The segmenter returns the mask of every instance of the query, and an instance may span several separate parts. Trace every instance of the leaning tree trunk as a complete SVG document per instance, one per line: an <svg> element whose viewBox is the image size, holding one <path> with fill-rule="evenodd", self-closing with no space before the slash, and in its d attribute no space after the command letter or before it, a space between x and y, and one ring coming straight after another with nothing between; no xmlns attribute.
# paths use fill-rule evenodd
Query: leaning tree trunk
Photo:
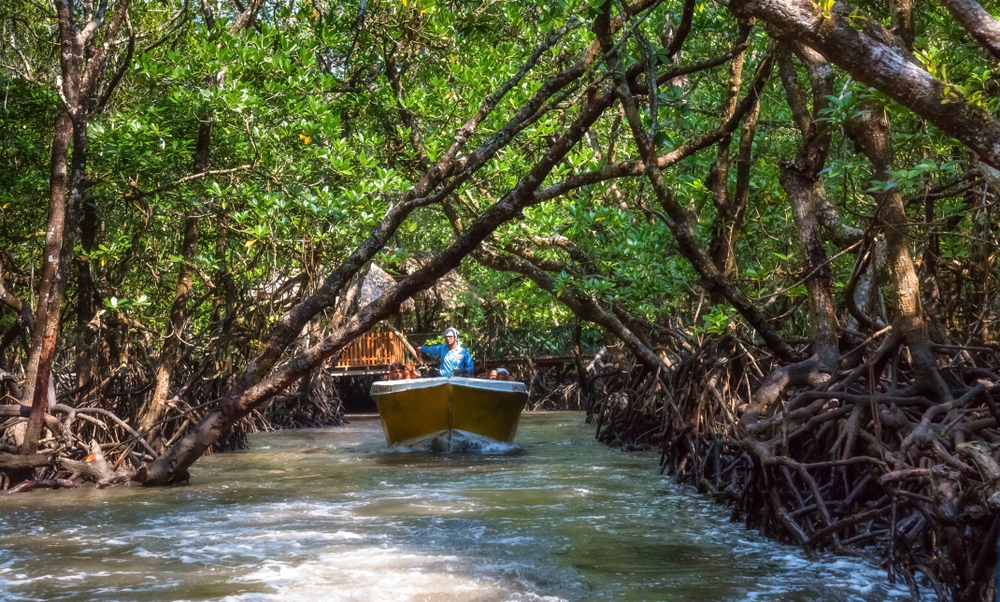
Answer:
<svg viewBox="0 0 1000 602"><path fill-rule="evenodd" d="M854 78L886 94L947 134L959 140L979 155L983 161L1000 170L1000 120L970 101L952 85L937 79L910 59L903 43L879 24L858 13L853 6L843 3L833 4L832 8L825 8L812 0L732 0L728 6L738 17L754 17L767 21L776 35L789 42L800 42L821 53L830 62L845 70ZM853 22L859 22L864 31L852 27Z"/></svg>
<svg viewBox="0 0 1000 602"><path fill-rule="evenodd" d="M943 0L943 2L956 20L975 38L978 43L1000 61L1000 23L987 11L974 0Z"/></svg>

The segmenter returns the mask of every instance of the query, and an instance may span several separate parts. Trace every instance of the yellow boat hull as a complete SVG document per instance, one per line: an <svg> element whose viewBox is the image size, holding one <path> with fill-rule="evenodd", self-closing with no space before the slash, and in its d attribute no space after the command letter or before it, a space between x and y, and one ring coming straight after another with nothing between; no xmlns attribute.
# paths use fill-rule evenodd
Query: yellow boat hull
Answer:
<svg viewBox="0 0 1000 602"><path fill-rule="evenodd" d="M513 442L528 395L523 383L453 377L402 381L381 381L373 384L371 394L377 405L386 440L389 445L412 445L444 435L450 437L452 431L459 430L507 443Z"/></svg>

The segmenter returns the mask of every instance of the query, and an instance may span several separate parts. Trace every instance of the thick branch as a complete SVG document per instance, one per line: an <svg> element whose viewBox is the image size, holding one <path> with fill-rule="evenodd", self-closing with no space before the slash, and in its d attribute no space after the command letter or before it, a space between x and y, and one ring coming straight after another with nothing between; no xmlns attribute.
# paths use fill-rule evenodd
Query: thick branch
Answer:
<svg viewBox="0 0 1000 602"><path fill-rule="evenodd" d="M902 50L887 42L893 37L877 23L865 20L866 31L855 30L850 24L855 7L838 2L831 13L824 14L823 9L811 0L732 0L729 8L739 16L760 18L774 27L779 35L790 41L799 41L823 54L829 61L845 70L854 78L888 95L949 135L958 139L978 154L985 163L1000 169L1000 121L970 102L952 86L934 78L931 74L909 60Z"/></svg>
<svg viewBox="0 0 1000 602"><path fill-rule="evenodd" d="M1000 60L1000 23L987 11L974 0L943 0L943 2L954 17L982 47L992 54L996 59Z"/></svg>

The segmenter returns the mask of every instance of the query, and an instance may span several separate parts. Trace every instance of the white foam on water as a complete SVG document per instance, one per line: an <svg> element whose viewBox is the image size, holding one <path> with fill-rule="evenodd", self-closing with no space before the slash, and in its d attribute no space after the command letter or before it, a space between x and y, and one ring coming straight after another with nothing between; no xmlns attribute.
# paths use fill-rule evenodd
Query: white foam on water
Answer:
<svg viewBox="0 0 1000 602"><path fill-rule="evenodd" d="M251 541L264 540L276 542L291 542L291 545L299 545L303 541L318 540L322 541L329 540L359 539L363 539L364 536L341 530L333 533L316 531L273 531L262 533L258 533L245 537Z"/></svg>
<svg viewBox="0 0 1000 602"><path fill-rule="evenodd" d="M419 452L427 452L453 454L507 455L522 452L523 448L517 444L500 442L490 438L460 430L454 430L449 434L444 434L409 445L394 444L386 449L380 450L382 453L401 454Z"/></svg>
<svg viewBox="0 0 1000 602"><path fill-rule="evenodd" d="M468 568L458 556L431 554L424 555L405 552L397 548L368 548L324 552L309 561L292 564L278 561L267 562L256 570L232 581L247 585L256 584L268 590L226 597L225 601L238 602L279 600L285 602L310 601L325 602L384 602L390 600L433 600L437 602L503 602L509 600L526 600L542 602L565 602L560 598L540 595L525 588L524 583L468 573Z"/></svg>
<svg viewBox="0 0 1000 602"><path fill-rule="evenodd" d="M282 442L271 455L258 453L268 445L246 453L206 458L207 465L235 466L239 471L228 489L203 475L188 488L167 489L145 497L146 491L116 489L91 494L117 502L130 521L116 522L112 511L52 512L17 507L19 518L0 529L0 602L123 600L139 599L250 602L294 601L547 602L594 600L847 601L904 600L910 595L905 586L886 584L885 572L852 557L813 562L800 550L771 541L728 521L728 512L669 479L656 477L656 456L623 455L591 441L556 438L554 444L531 430L525 447L489 443L465 454L434 454L428 446L387 450L379 432L323 458L317 453L305 457L309 464L297 471L283 455L298 435L293 433L266 435ZM288 469L280 478L268 476L263 494L256 479L271 466ZM316 479L318 460L331 469ZM45 533L29 529L39 522L48 522ZM51 560L70 568L52 573Z"/></svg>

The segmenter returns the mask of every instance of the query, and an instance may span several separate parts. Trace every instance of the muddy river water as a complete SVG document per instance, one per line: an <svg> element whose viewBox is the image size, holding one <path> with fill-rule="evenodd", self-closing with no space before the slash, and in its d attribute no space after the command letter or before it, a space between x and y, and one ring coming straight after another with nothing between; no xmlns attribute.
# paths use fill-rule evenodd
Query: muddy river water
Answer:
<svg viewBox="0 0 1000 602"><path fill-rule="evenodd" d="M655 453L626 454L594 442L592 429L579 413L525 414L515 446L495 445L463 454L444 455L425 450L389 449L375 417L352 417L347 427L270 433L251 437L251 450L207 457L194 466L190 485L162 489L115 488L0 495L0 600L442 601L725 601L729 600L844 601L907 600L907 589L887 583L884 573L858 560L838 558L813 563L795 548L774 543L728 520L728 511L658 473Z"/></svg>

